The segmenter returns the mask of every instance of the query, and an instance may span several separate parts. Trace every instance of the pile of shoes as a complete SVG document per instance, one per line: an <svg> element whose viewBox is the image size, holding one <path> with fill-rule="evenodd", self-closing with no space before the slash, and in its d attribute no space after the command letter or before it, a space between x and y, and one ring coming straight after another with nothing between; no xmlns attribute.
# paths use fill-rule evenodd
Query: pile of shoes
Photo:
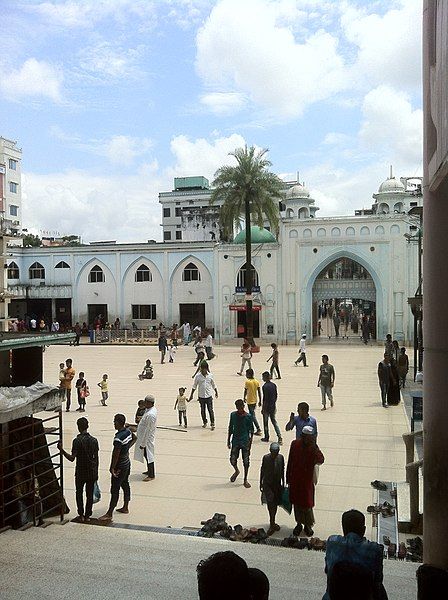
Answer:
<svg viewBox="0 0 448 600"><path fill-rule="evenodd" d="M375 514L381 514L385 518L390 517L395 515L395 508L388 502L386 501L380 504L369 505L366 509L368 513Z"/></svg>
<svg viewBox="0 0 448 600"><path fill-rule="evenodd" d="M423 540L419 537L414 537L416 538L407 539L407 553L405 557L408 560L414 562L423 562Z"/></svg>
<svg viewBox="0 0 448 600"><path fill-rule="evenodd" d="M233 527L226 522L226 515L218 513L215 513L212 518L201 522L202 527L198 534L199 536L206 537L214 537L215 534L219 534L223 538L233 541L237 541L255 543L264 543L268 536L266 532L263 528L244 528L239 524Z"/></svg>
<svg viewBox="0 0 448 600"><path fill-rule="evenodd" d="M294 535L288 537L283 539L280 546L285 547L299 549L304 549L320 551L326 551L326 541L321 539L317 537L312 537L309 539L305 538L301 538Z"/></svg>

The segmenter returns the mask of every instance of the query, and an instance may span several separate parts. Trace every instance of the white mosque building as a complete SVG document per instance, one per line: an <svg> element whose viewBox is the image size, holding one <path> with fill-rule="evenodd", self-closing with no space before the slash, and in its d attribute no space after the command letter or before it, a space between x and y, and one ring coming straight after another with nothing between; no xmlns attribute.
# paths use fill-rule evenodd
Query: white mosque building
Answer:
<svg viewBox="0 0 448 600"><path fill-rule="evenodd" d="M244 335L245 232L241 230L231 243L220 241L219 208L208 205L211 192L207 179L201 177L175 178L174 190L158 194L162 209L163 241L131 244L101 243L72 247L16 248L8 263L8 288L12 296L9 313L11 317L33 315L57 319L61 324L90 323L100 314L111 323L118 317L125 327L151 328L161 322L167 324L188 322L213 329L216 342L223 343ZM418 288L418 235L422 202L420 178L394 178L391 173L378 189L371 209L356 211L354 216L318 217L317 207L308 190L297 181L285 183L285 200L279 204L280 226L278 240L266 229L252 228L252 263L255 270L254 295L256 336L267 342L296 343L302 332L314 339L318 334L319 304L330 300L357 304L376 317L376 336L381 340L389 331L396 340L412 340L413 320L408 301Z"/></svg>

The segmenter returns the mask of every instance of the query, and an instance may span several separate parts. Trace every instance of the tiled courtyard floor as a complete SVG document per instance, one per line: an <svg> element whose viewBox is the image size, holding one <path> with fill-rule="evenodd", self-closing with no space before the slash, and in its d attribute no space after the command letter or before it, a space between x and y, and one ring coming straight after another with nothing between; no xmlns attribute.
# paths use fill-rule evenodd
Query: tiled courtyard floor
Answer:
<svg viewBox="0 0 448 600"><path fill-rule="evenodd" d="M408 428L402 405L385 410L381 406L375 366L381 358L381 347L327 345L321 343L308 348L309 368L295 367L296 348L280 347L281 381L276 381L279 391L277 418L282 430L298 402L307 401L318 420L318 443L325 457L317 488L315 514L316 519L315 534L323 538L340 530L341 512L352 507L364 511L372 501L371 479L404 480L405 451L401 436ZM156 440L156 480L147 483L142 481L143 464L133 461L131 479L132 498L130 515L115 515L115 520L125 523L180 527L200 527L200 521L217 512L225 513L229 523L261 527L267 525L267 510L260 503L258 483L261 458L269 446L255 437L252 448L250 473L251 489L244 489L241 476L234 485L228 481L232 471L228 458L226 439L229 412L234 409L234 400L242 396L244 378L236 375L239 364L239 348L216 347L217 358L210 363L219 391L219 399L215 401L216 431L202 429L197 401L188 404L188 431L158 429ZM59 362L71 356L76 372L84 371L91 390L85 415L90 420L90 432L100 440L100 484L104 499L94 507L94 517L105 513L109 498L109 466L113 435L113 414L123 412L132 423L138 400L150 392L157 398L158 426L177 428L177 413L173 408L179 386L191 388L194 354L192 347L179 347L175 364L160 365L157 347L82 346L78 347L49 347L45 353L45 382L57 383ZM336 371L335 407L321 413L320 394L317 384L320 357L326 351ZM64 447L69 451L72 438L76 435L77 404L76 393L71 413L64 412ZM77 516L74 495L73 465L65 460L66 499L72 510L70 517ZM100 391L96 384L104 373L108 373L110 381L110 399L106 408L100 405ZM277 519L282 528L277 537L289 536L294 525L293 518L280 509ZM155 365L154 380L140 382L137 376L149 356ZM270 348L262 347L260 354L254 355L253 364L258 377L265 368ZM295 432L283 432L283 452L286 457Z"/></svg>

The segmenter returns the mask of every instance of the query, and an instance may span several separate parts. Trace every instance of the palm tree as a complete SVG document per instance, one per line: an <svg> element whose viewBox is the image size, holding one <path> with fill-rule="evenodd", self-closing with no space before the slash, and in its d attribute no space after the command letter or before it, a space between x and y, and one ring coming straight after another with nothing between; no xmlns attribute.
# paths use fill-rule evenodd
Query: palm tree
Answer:
<svg viewBox="0 0 448 600"><path fill-rule="evenodd" d="M245 220L246 244L246 338L254 346L253 331L253 320L252 299L253 277L251 255L251 214L259 227L263 229L264 221L268 221L275 237L278 233L279 223L279 213L277 201L283 199L284 184L278 176L268 170L272 164L266 157L267 149L257 150L253 145L249 148L245 146L230 153L236 160L236 166L223 166L216 171L212 184L213 188L210 204L221 201L220 224L225 238L229 239L243 216Z"/></svg>

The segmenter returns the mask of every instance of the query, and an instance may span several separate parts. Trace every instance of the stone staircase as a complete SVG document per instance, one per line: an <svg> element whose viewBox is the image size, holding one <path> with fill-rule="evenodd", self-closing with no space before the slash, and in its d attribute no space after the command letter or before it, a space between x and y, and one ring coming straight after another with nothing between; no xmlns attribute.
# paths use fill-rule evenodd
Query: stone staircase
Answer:
<svg viewBox="0 0 448 600"><path fill-rule="evenodd" d="M231 550L242 556L250 566L256 566L267 574L271 587L270 600L320 600L325 590L324 553L320 552L232 542L223 539L194 537L190 535L179 535L175 532L171 535L138 529L125 529L121 527L102 527L69 523L62 525L54 523L45 528L31 528L25 531L7 530L0 535L0 597L4 600L60 599L83 600L94 598L98 600L124 599L129 600L183 600L197 598L196 567L199 561L218 551ZM390 600L416 598L416 564L399 561L384 560L384 582Z"/></svg>

